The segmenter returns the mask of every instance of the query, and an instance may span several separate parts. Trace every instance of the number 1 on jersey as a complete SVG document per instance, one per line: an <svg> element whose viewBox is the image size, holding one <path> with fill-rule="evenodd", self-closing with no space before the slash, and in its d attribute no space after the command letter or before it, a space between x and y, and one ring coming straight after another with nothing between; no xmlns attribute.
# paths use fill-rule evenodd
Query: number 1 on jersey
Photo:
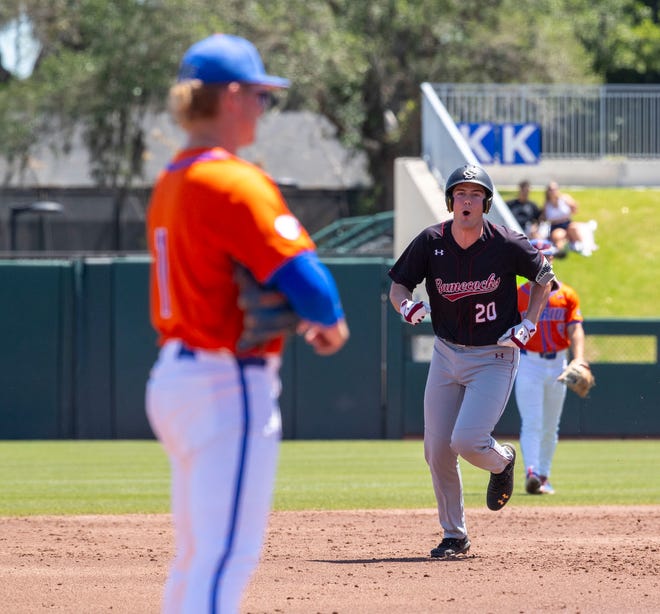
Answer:
<svg viewBox="0 0 660 614"><path fill-rule="evenodd" d="M169 287L169 272L168 249L168 232L166 228L162 227L157 227L154 232L154 238L156 261L157 280L158 288L160 315L164 318L168 318L172 316Z"/></svg>

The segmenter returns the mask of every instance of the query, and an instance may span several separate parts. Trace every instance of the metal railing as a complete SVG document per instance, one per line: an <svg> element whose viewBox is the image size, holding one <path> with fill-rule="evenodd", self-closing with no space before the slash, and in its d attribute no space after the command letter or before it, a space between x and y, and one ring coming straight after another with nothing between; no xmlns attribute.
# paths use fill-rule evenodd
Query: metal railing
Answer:
<svg viewBox="0 0 660 614"><path fill-rule="evenodd" d="M393 210L370 215L356 216L339 219L312 235L319 254L324 256L339 255L379 255L392 256L394 216Z"/></svg>
<svg viewBox="0 0 660 614"><path fill-rule="evenodd" d="M430 85L456 123L539 123L542 130L542 159L623 157L630 158L660 158L660 85L605 85L473 84L438 83Z"/></svg>

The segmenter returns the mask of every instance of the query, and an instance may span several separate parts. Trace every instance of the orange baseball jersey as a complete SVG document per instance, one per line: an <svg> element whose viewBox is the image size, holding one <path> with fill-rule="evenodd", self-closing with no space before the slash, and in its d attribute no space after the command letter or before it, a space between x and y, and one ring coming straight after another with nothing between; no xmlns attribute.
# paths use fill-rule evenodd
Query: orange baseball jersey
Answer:
<svg viewBox="0 0 660 614"><path fill-rule="evenodd" d="M233 279L234 263L239 262L251 270L258 281L263 282L291 258L316 247L307 232L291 213L274 182L260 169L220 148L201 148L181 151L159 177L152 194L147 217L148 245L152 256L150 289L152 324L159 334L160 345L169 339L180 339L193 348L236 350L236 343L242 331L243 314L237 305L238 288ZM274 340L255 353L276 353L282 350L283 340Z"/></svg>
<svg viewBox="0 0 660 614"><path fill-rule="evenodd" d="M527 350L534 352L553 352L567 349L570 344L567 327L570 323L584 322L579 305L579 299L576 291L565 283L559 282L559 288L552 291L544 308L537 326L537 330L526 346ZM528 282L518 287L518 309L524 319L529 302L530 284Z"/></svg>

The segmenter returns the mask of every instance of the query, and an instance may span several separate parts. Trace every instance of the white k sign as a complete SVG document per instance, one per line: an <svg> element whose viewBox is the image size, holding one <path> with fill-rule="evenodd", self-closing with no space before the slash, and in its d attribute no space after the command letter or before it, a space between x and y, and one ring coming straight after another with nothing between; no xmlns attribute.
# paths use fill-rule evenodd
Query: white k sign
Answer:
<svg viewBox="0 0 660 614"><path fill-rule="evenodd" d="M540 161L541 147L541 130L540 125L534 123L518 124L508 123L499 125L490 123L471 124L467 123L460 123L456 125L480 163L487 164L499 162L503 164L536 164Z"/></svg>
<svg viewBox="0 0 660 614"><path fill-rule="evenodd" d="M540 127L536 124L526 124L522 125L510 124L505 124L501 126L502 134L502 156L501 160L503 164L535 164L539 162L540 144ZM533 144L539 142L535 152L531 149L533 145L532 140L533 135L537 137Z"/></svg>
<svg viewBox="0 0 660 614"><path fill-rule="evenodd" d="M468 144L479 161L484 164L494 163L494 151L492 151L496 126L492 124L459 124L458 127L465 138ZM476 129L472 130L473 126Z"/></svg>

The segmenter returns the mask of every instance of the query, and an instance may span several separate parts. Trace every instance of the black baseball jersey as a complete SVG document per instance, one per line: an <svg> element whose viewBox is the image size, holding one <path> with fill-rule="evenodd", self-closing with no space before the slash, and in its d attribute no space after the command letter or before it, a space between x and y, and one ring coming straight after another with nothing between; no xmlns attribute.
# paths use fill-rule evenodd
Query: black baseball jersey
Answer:
<svg viewBox="0 0 660 614"><path fill-rule="evenodd" d="M431 317L434 333L439 337L458 344L476 346L496 344L499 337L508 329L521 321L517 303L517 274L533 281L549 265L540 251L533 247L525 236L508 228L484 220L484 231L481 237L467 249L460 248L451 234L452 220L425 228L408 246L388 273L391 279L412 291L424 280L431 308Z"/></svg>

